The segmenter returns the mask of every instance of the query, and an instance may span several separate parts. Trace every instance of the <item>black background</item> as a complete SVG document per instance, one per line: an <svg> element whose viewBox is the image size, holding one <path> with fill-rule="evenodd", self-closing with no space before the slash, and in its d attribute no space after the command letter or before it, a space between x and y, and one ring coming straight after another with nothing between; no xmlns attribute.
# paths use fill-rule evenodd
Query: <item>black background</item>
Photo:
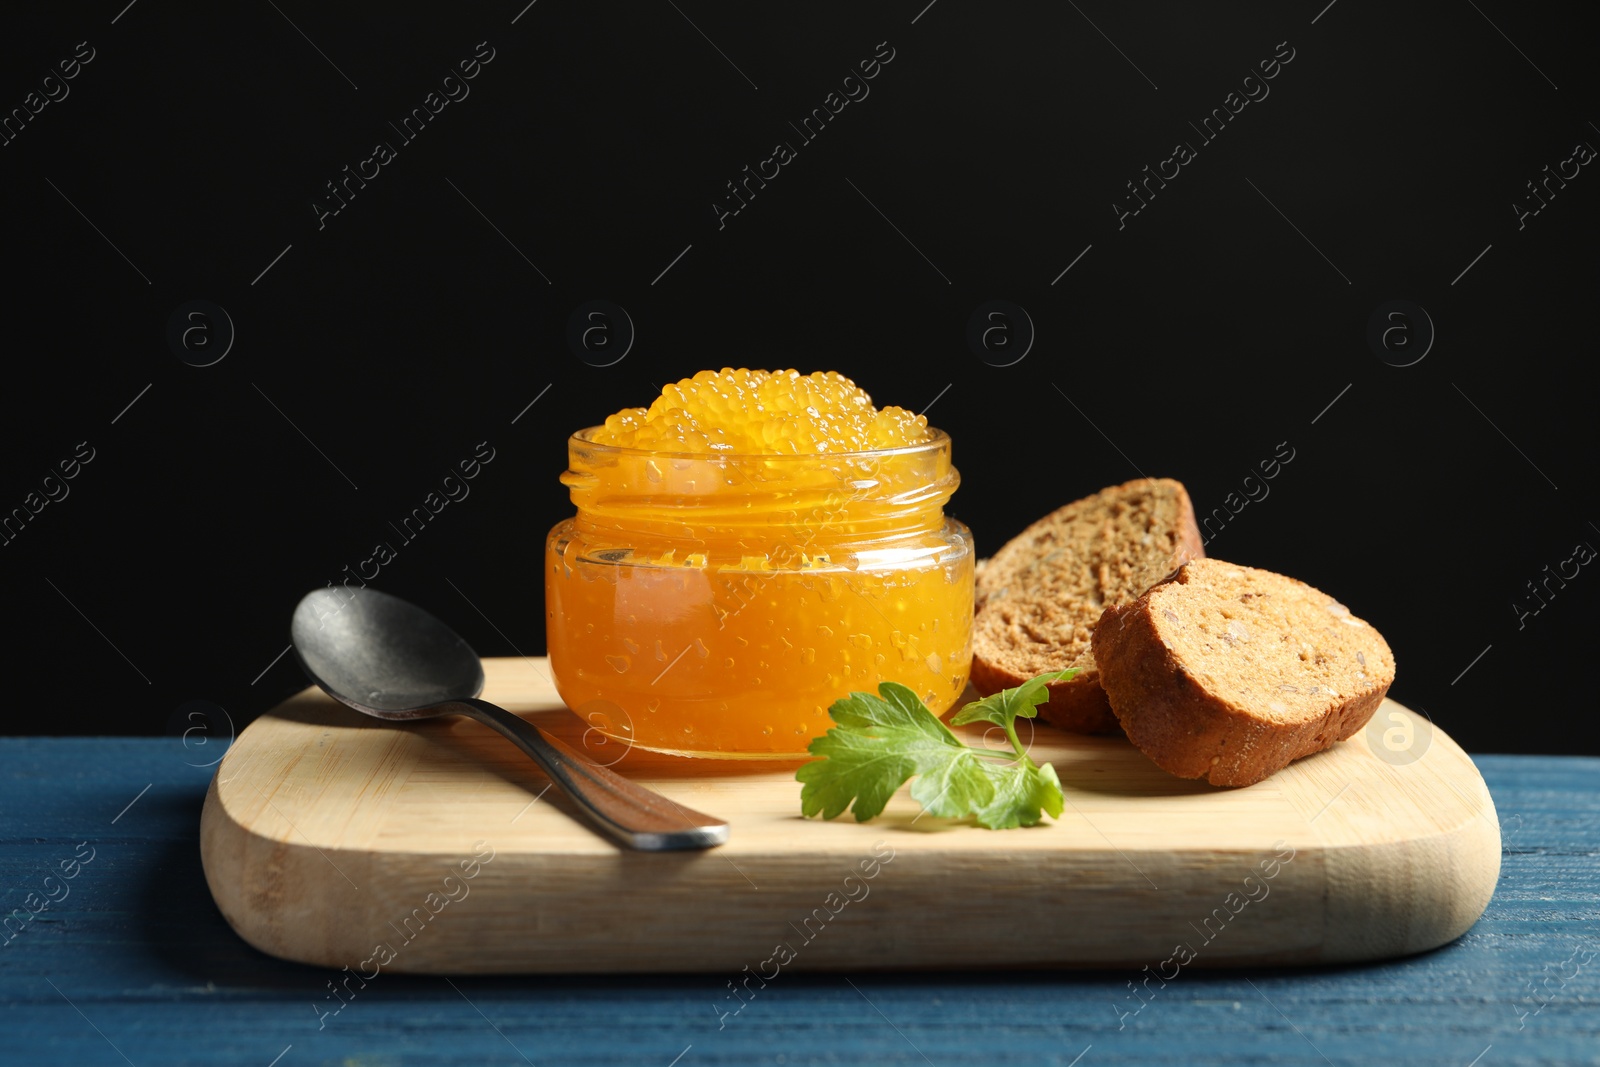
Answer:
<svg viewBox="0 0 1600 1067"><path fill-rule="evenodd" d="M1207 546L1212 555L1291 573L1334 594L1385 632L1400 663L1394 697L1426 712L1470 750L1600 752L1592 681L1600 578L1588 566L1520 625L1513 603L1584 541L1600 547L1589 379L1600 178L1587 166L1519 229L1525 184L1599 138L1592 49L1575 12L1490 4L1031 4L579 4L568 1L350 11L291 4L112 4L9 13L0 48L0 108L15 108L84 40L96 57L1 150L6 369L0 511L9 514L86 440L95 458L0 550L0 585L8 611L6 732L153 734L183 728L187 701L213 701L240 725L304 684L284 646L293 603L391 541L399 553L373 583L441 613L485 656L544 651L540 559L545 531L571 510L558 481L567 433L652 397L663 382L722 365L837 370L952 433L964 483L951 505L986 554L1046 510L1142 472L1180 477L1207 514L1285 441L1296 457ZM621 363L590 367L565 342L568 314L597 297L626 307L638 337ZM1038 334L1026 359L995 368L967 348L968 316L991 298L1024 306ZM1370 314L1396 298L1424 306L1438 337L1420 364L1391 367L1365 341ZM165 341L172 311L193 298L225 307L238 335L224 360L187 366ZM410 545L390 529L484 440L496 458ZM484 41L495 57L410 145L390 129ZM790 129L886 40L895 57L812 144ZM1282 43L1295 57L1211 144L1191 130ZM720 230L712 203L785 140L799 156ZM1112 203L1184 140L1199 156L1120 229ZM384 140L398 157L320 228L313 203Z"/></svg>

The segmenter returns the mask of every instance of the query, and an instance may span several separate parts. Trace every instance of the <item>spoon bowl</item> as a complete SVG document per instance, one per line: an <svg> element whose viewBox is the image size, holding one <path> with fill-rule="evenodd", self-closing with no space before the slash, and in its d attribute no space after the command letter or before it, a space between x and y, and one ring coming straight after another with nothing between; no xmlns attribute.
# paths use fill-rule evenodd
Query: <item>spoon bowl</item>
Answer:
<svg viewBox="0 0 1600 1067"><path fill-rule="evenodd" d="M440 705L481 694L485 679L479 658L466 641L433 615L400 598L369 588L353 592L349 599L330 588L310 592L299 602L291 621L291 641L303 668L329 695L366 714L385 719L413 720L451 713Z"/></svg>
<svg viewBox="0 0 1600 1067"><path fill-rule="evenodd" d="M291 619L291 642L301 666L314 683L334 699L365 714L388 721L410 721L451 714L465 714L493 728L521 748L580 807L598 829L630 848L651 851L705 848L724 843L729 835L728 823L687 808L620 775L549 736L527 721L477 697L486 682L480 659L466 641L433 615L402 599L367 587L339 590L328 587L304 595Z"/></svg>

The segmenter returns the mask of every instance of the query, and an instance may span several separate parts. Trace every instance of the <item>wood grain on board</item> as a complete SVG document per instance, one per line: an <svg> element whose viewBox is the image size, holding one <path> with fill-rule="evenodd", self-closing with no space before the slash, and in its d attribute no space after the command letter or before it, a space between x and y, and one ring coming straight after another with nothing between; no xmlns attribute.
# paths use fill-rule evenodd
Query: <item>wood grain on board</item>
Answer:
<svg viewBox="0 0 1600 1067"><path fill-rule="evenodd" d="M1363 733L1247 789L1220 789L1167 776L1121 738L1075 736L1039 726L1030 752L1055 765L1068 800L1062 818L1033 829L993 831L926 818L903 790L873 822L802 820L793 763L697 761L622 749L593 733L558 700L543 659L486 659L486 696L690 807L729 819L731 842L701 853L628 853L586 827L535 766L495 733L463 717L396 726L363 717L310 688L248 726L219 766L205 801L200 835L207 882L225 918L246 941L273 955L326 966L428 973L511 973L832 970L949 966L1203 966L1344 962L1416 953L1459 937L1485 909L1499 874L1500 840L1495 807L1475 766L1445 734L1390 700L1376 713L1380 725L1422 739L1402 761L1381 759Z"/></svg>

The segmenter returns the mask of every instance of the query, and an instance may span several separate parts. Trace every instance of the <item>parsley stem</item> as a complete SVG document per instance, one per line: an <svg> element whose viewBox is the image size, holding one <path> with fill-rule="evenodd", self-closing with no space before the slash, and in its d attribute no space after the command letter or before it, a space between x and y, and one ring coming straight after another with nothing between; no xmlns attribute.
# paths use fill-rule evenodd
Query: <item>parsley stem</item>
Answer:
<svg viewBox="0 0 1600 1067"><path fill-rule="evenodd" d="M1030 767L1035 766L1021 744L1015 729L1013 718L1002 725L1019 759Z"/></svg>

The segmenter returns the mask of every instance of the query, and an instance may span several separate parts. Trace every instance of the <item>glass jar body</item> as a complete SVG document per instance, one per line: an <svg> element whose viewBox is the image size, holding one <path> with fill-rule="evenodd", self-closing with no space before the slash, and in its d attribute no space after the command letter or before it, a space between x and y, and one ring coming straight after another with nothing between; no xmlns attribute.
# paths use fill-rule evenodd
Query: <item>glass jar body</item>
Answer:
<svg viewBox="0 0 1600 1067"><path fill-rule="evenodd" d="M591 445L580 435L573 437L566 476L579 512L550 531L545 556L547 635L555 682L564 701L601 732L626 744L682 755L774 759L803 757L810 739L827 731L829 704L852 691L875 692L880 681L905 683L937 714L946 710L964 690L970 665L974 553L966 526L943 515L943 505L958 482L944 434L931 446L834 456L656 456Z"/></svg>

